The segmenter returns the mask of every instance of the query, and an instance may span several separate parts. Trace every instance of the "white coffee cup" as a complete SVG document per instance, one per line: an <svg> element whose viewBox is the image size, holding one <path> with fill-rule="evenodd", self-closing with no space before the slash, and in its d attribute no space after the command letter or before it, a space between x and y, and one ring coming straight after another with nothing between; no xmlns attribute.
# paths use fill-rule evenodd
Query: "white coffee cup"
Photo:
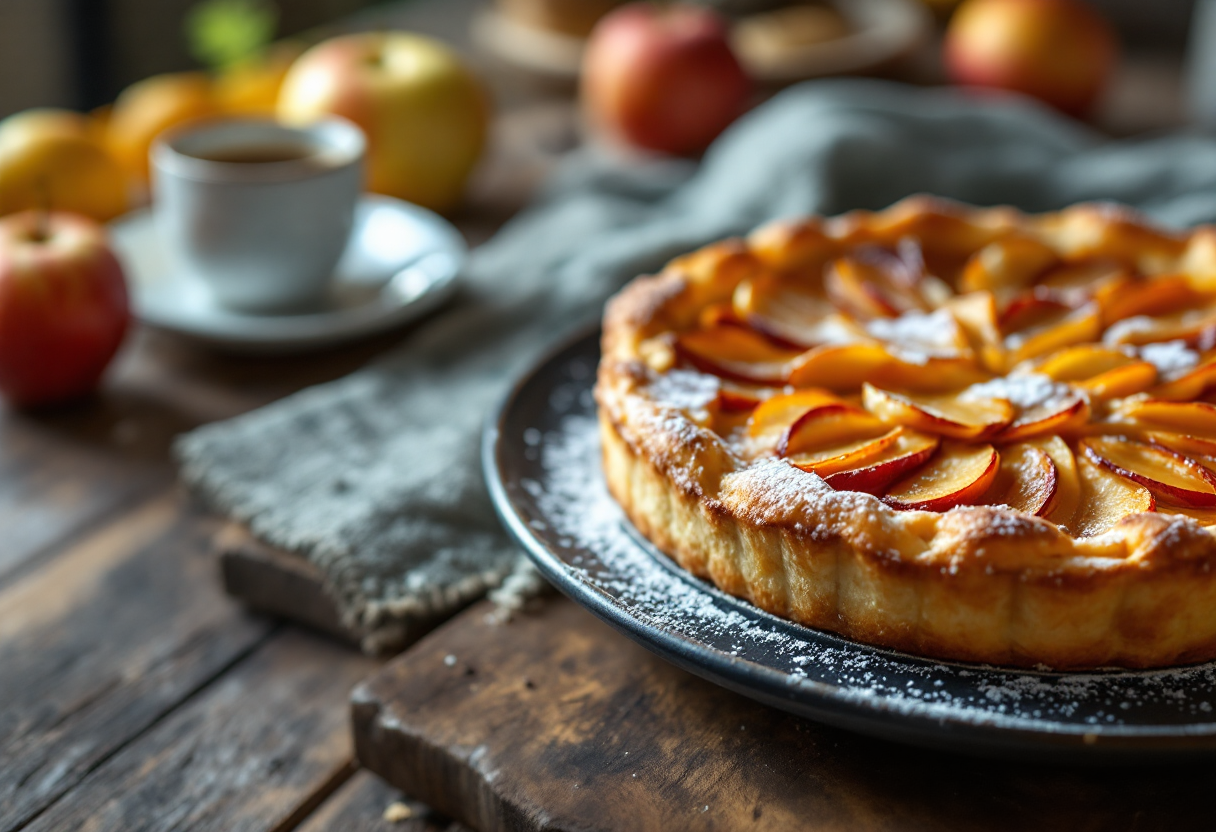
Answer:
<svg viewBox="0 0 1216 832"><path fill-rule="evenodd" d="M234 310L255 313L290 312L314 307L322 301L350 236L355 208L362 188L365 139L359 128L344 119L330 118L305 127L290 127L262 119L231 119L201 123L170 132L157 140L151 151L154 208L158 228L177 267L208 285L218 303Z"/></svg>

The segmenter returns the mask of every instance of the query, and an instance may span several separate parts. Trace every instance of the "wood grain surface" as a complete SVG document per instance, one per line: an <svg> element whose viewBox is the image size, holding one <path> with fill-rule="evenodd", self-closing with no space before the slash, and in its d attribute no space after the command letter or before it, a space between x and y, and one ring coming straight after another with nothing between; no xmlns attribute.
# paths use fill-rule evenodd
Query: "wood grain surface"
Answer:
<svg viewBox="0 0 1216 832"><path fill-rule="evenodd" d="M367 770L361 769L299 827L299 832L469 832L468 828L443 816L416 800L409 798Z"/></svg>
<svg viewBox="0 0 1216 832"><path fill-rule="evenodd" d="M690 830L1035 830L1041 832L1088 830L1211 830L1216 822L1216 761L1177 768L1086 769L988 761L924 751L860 737L768 709L675 668L621 636L564 598L505 624L492 623L484 606L474 607L419 642L354 691L352 701L356 751L362 764L435 808L479 830L685 829Z"/></svg>
<svg viewBox="0 0 1216 832"><path fill-rule="evenodd" d="M29 831L87 829L94 832L195 829L291 829L353 772L348 721L337 705L356 682L373 668L373 662L342 646L287 629L274 635L266 645L94 770L75 789L71 800L58 803L27 827Z"/></svg>

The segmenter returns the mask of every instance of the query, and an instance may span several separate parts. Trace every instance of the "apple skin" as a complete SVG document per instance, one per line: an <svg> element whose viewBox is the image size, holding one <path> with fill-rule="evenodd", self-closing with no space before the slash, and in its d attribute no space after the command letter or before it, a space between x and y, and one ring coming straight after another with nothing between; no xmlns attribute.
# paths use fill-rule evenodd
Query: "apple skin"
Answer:
<svg viewBox="0 0 1216 832"><path fill-rule="evenodd" d="M486 141L490 112L488 99L479 81L452 50L434 39L403 32L375 32L335 37L308 50L290 68L280 91L277 110L279 118L289 124L306 124L334 113L349 119L364 131L368 144L366 167L369 190L400 198L440 212L451 211L460 200L466 180L480 157Z"/></svg>
<svg viewBox="0 0 1216 832"><path fill-rule="evenodd" d="M114 156L139 180L146 182L150 174L148 155L152 143L161 132L185 123L218 115L212 80L203 72L177 72L152 76L139 81L124 89L112 106L106 123L107 143Z"/></svg>
<svg viewBox="0 0 1216 832"><path fill-rule="evenodd" d="M107 221L125 212L128 206L128 175L121 165L92 133L92 126L88 117L69 111L49 108L30 110L0 120L0 216L47 205L60 209L84 214L100 221Z"/></svg>
<svg viewBox="0 0 1216 832"><path fill-rule="evenodd" d="M944 59L951 78L961 85L1002 88L1034 96L1068 114L1083 115L1090 108L1105 85L1118 57L1118 44L1112 28L1104 18L1079 0L966 0L953 15L944 40Z"/></svg>
<svg viewBox="0 0 1216 832"><path fill-rule="evenodd" d="M726 23L719 15L705 8L676 5L665 7L636 2L609 13L593 31L584 56L581 93L589 122L619 139L644 149L680 155L695 154L703 150L746 109L753 85L730 48Z"/></svg>
<svg viewBox="0 0 1216 832"><path fill-rule="evenodd" d="M130 321L128 295L122 268L108 245L103 227L84 217L63 212L26 211L0 219L0 393L16 407L32 408L81 398L93 390L122 342Z"/></svg>

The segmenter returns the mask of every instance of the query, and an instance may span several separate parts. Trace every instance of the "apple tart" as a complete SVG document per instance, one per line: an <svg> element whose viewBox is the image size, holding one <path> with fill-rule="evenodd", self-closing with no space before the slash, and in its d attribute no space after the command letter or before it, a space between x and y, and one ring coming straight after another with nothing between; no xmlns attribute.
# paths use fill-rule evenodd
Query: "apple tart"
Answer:
<svg viewBox="0 0 1216 832"><path fill-rule="evenodd" d="M1087 204L1036 217L1006 208L978 209L918 196L885 210L775 224L674 260L660 274L635 279L607 307L596 390L608 487L639 531L688 571L777 615L874 645L945 659L1055 668L1159 667L1216 657L1216 227L1176 233L1156 229L1125 208Z"/></svg>

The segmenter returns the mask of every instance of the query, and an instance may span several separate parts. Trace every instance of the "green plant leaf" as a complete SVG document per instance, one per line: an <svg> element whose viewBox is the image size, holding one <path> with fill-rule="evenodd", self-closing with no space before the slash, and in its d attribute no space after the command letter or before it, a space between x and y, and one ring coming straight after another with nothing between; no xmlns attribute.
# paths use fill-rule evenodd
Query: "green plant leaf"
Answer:
<svg viewBox="0 0 1216 832"><path fill-rule="evenodd" d="M192 7L186 15L185 30L191 54L202 63L214 69L219 69L252 56L269 44L277 31L279 12L271 0L203 0Z"/></svg>

